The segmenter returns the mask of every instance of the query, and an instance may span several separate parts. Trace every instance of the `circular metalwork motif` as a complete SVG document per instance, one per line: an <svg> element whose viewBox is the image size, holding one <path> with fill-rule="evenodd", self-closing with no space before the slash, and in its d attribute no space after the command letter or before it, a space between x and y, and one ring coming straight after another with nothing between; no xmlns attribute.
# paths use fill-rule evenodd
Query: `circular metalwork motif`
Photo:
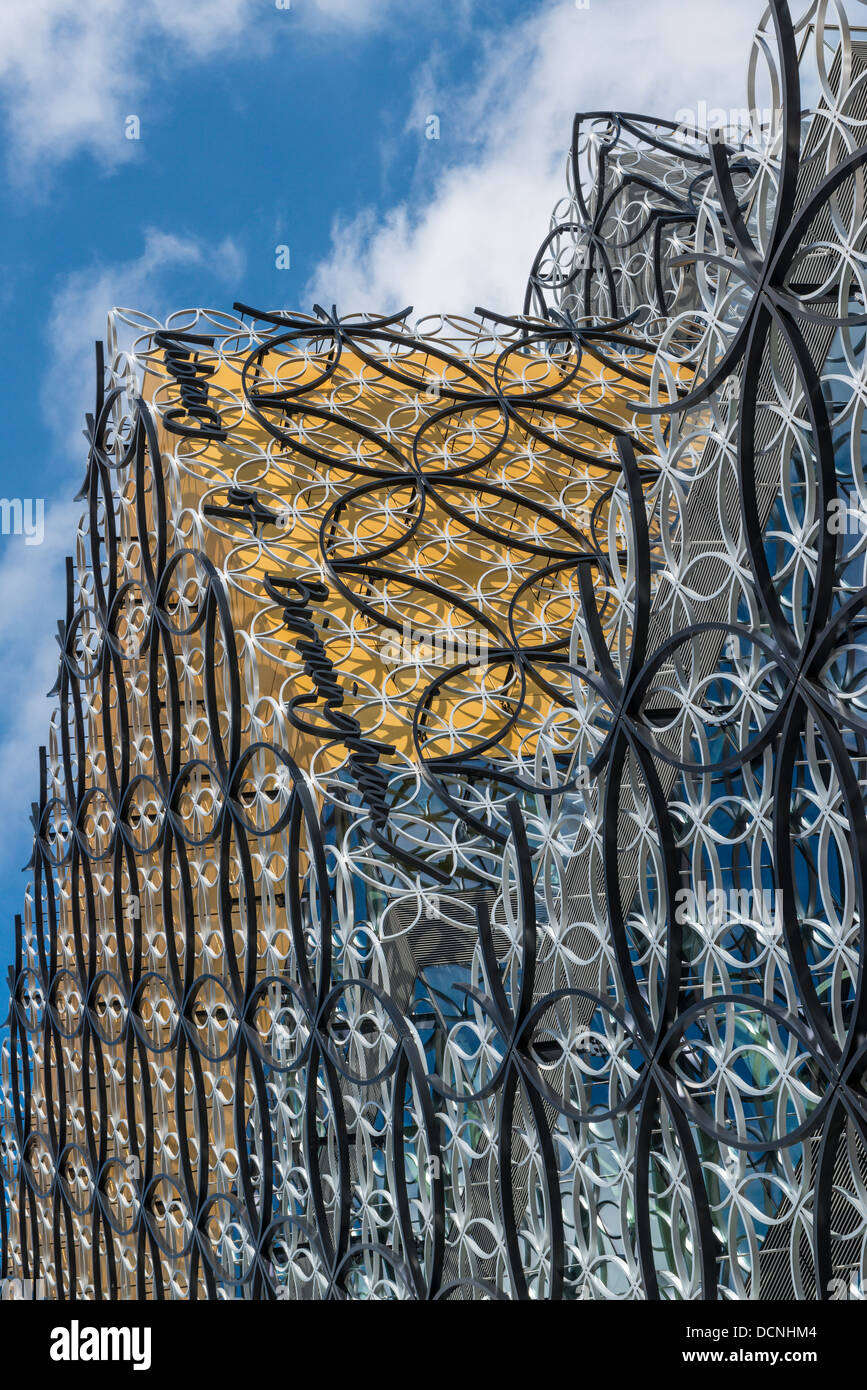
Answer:
<svg viewBox="0 0 867 1390"><path fill-rule="evenodd" d="M867 487L863 475L867 46L836 3L773 3L762 18L749 67L749 119L711 130L610 111L576 116L564 196L531 268L523 313L429 320L362 315L181 311L164 324L116 309L97 359L97 394L48 744L41 755L31 883L18 929L0 1099L4 1271L62 1298L814 1298L862 1288L867 1258L867 1006L863 986L867 755Z"/></svg>

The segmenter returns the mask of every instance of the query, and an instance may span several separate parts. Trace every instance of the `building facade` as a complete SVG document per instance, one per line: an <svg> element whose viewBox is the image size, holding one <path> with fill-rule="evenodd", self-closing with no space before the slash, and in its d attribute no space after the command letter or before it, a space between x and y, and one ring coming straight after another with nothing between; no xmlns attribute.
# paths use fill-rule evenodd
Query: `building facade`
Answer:
<svg viewBox="0 0 867 1390"><path fill-rule="evenodd" d="M97 352L95 401L47 744L40 754L31 881L17 929L0 1097L4 1277L38 1281L45 1298L796 1299L859 1296L867 1269L867 1009L863 986L867 757L867 485L863 469L867 48L838 5L773 2L761 20L749 68L749 120L668 122L616 112L576 116L566 184L518 311L440 316L190 310L160 322L117 308Z"/></svg>

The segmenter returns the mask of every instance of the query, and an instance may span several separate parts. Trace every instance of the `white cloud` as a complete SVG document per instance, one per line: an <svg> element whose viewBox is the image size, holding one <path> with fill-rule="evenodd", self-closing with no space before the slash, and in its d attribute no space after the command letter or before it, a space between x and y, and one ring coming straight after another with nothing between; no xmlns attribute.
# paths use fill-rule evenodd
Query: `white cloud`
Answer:
<svg viewBox="0 0 867 1390"><path fill-rule="evenodd" d="M316 0L305 7L304 0L296 0L296 5L306 16L308 22L321 25L337 23L350 25L355 28L381 22L387 13L393 13L395 8L395 0Z"/></svg>
<svg viewBox="0 0 867 1390"><path fill-rule="evenodd" d="M91 0L72 6L68 0L4 0L0 8L0 100L5 108L9 127L7 150L13 169L22 174L63 159L85 148L111 164L130 156L134 145L124 138L124 116L139 113L139 100L146 88L145 60L155 43L178 59L205 57L234 42L255 11L255 0L196 0L195 6L179 4L174 0Z"/></svg>
<svg viewBox="0 0 867 1390"><path fill-rule="evenodd" d="M758 0L636 0L593 0L590 10L578 10L571 0L555 0L518 24L489 35L472 88L450 89L437 84L435 60L420 77L410 124L417 132L426 163L434 156L443 162L432 192L417 204L408 199L382 214L367 209L353 219L334 221L331 248L313 274L302 301L336 302L342 313L363 308L391 311L412 302L417 312L470 311L478 304L512 313L521 306L529 264L547 229L551 209L565 190L565 158L575 110L618 110L670 116L704 98L712 105L744 107L751 34L765 7ZM424 117L435 112L441 118L440 142L425 141Z"/></svg>
<svg viewBox="0 0 867 1390"><path fill-rule="evenodd" d="M414 8L407 6L406 0L293 0L293 8L305 24L313 28L342 25L357 29L401 20L414 24L429 24L432 18L447 18L449 23L465 21L471 16L475 8L475 0L437 0L433 6L426 0Z"/></svg>
<svg viewBox="0 0 867 1390"><path fill-rule="evenodd" d="M124 134L125 117L136 114L145 122L153 55L172 65L205 60L217 54L265 49L280 32L283 21L303 31L368 28L386 23L417 23L403 0L294 0L284 13L270 0L79 0L0 0L0 108L5 110L9 135L5 149L11 168L19 178L43 178L47 167L86 150L110 167L131 157L136 147ZM450 21L470 13L474 0L438 0Z"/></svg>

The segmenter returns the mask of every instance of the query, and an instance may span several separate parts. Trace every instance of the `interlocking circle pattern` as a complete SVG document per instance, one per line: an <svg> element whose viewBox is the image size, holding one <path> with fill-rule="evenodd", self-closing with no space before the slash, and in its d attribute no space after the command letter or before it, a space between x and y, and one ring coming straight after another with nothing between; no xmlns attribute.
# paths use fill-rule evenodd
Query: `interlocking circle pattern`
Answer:
<svg viewBox="0 0 867 1390"><path fill-rule="evenodd" d="M749 65L748 117L709 130L610 111L576 116L565 195L530 270L523 312L421 320L369 314L180 311L164 323L116 309L97 355L97 390L48 741L41 753L31 880L18 930L0 1096L4 1276L43 1280L49 1298L456 1299L820 1299L867 1288L867 1003L863 974L867 841L867 482L862 465L867 375L867 33L835 0L773 1L761 19Z"/></svg>

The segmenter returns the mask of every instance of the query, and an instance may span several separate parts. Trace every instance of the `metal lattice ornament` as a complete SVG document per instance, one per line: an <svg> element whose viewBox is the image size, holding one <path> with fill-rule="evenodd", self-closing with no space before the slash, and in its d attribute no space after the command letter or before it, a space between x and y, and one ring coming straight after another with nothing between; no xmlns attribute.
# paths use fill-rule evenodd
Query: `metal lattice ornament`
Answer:
<svg viewBox="0 0 867 1390"><path fill-rule="evenodd" d="M709 132L612 112L576 117L565 196L532 268L522 314L433 319L187 310L162 323L116 309L97 366L97 394L48 744L41 760L31 884L19 930L2 1090L4 1257L8 1275L43 1279L50 1298L811 1298L862 1285L867 1257L867 1008L863 988L867 757L867 485L860 469L867 319L864 191L867 47L838 4L814 3L797 15L775 0L761 23L750 66L750 128Z"/></svg>

